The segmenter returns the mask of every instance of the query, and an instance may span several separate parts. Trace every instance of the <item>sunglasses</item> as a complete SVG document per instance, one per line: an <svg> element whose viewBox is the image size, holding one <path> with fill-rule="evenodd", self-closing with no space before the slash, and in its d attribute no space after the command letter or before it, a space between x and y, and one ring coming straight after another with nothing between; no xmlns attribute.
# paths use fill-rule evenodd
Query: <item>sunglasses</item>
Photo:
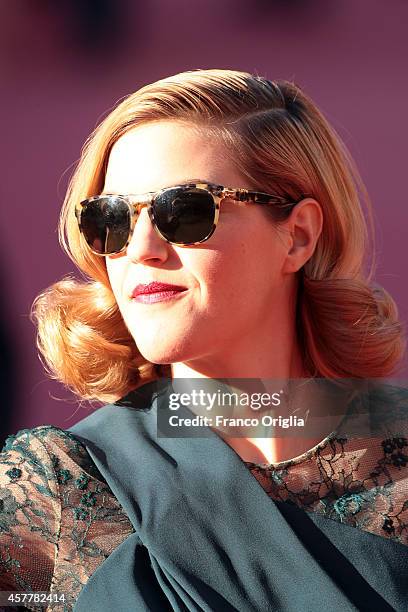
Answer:
<svg viewBox="0 0 408 612"><path fill-rule="evenodd" d="M218 222L221 201L227 197L238 202L248 202L256 204L269 205L284 209L295 206L298 202L288 202L284 197L242 189L234 189L209 183L189 183L162 189L158 191L139 195L124 195L104 194L91 197L80 202L74 209L80 231L90 249L94 254L103 256L123 252L129 244L137 219L142 207L146 206L151 221L159 236L168 243L180 246L193 246L204 242L210 238L214 232Z"/></svg>

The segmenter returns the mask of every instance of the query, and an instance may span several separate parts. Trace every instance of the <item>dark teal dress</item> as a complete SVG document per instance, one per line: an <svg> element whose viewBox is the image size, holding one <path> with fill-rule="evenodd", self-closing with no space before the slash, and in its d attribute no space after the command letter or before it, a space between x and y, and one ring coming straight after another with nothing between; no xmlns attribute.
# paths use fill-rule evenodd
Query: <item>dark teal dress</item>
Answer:
<svg viewBox="0 0 408 612"><path fill-rule="evenodd" d="M89 612L102 610L131 611L252 612L379 611L408 611L408 510L407 437L402 422L407 410L406 393L398 404L398 414L382 431L383 457L375 470L357 480L331 482L327 472L328 493L319 512L308 512L288 498L282 501L272 499L233 449L208 427L208 437L182 438L157 438L157 414L167 402L168 380L144 385L115 404L100 408L68 430L83 444L131 521L135 532L124 540L97 569L80 593L74 611ZM376 509L377 533L362 521L352 522L364 505ZM347 433L337 433L337 440L347 440ZM395 500L407 499L397 508ZM313 494L313 483L309 483L308 493ZM390 427L391 422L398 422L397 430ZM187 408L183 408L185 415L192 415ZM398 491L395 499L389 492Z"/></svg>

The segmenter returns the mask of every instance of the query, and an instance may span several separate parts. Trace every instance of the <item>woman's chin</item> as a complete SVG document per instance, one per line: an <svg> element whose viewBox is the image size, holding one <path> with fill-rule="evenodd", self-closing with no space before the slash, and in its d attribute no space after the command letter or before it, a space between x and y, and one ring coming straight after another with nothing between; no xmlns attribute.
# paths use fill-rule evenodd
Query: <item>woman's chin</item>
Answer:
<svg viewBox="0 0 408 612"><path fill-rule="evenodd" d="M160 351L157 350L158 347L146 347L137 345L139 351L142 356L148 361L155 364L162 365L170 364L185 361L185 353L181 351L175 351L170 349L167 351L162 351L163 347L160 347Z"/></svg>

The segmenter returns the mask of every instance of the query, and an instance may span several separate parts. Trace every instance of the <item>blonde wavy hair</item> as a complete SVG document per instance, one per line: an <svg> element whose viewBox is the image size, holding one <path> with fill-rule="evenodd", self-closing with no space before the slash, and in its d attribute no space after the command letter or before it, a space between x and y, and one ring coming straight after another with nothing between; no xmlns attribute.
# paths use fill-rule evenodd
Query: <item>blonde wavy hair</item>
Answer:
<svg viewBox="0 0 408 612"><path fill-rule="evenodd" d="M138 125L159 120L182 120L225 144L231 162L248 181L252 189L281 195L298 201L305 193L315 198L322 207L324 222L314 253L300 271L297 301L297 330L305 365L314 376L329 378L361 378L384 377L394 373L405 351L405 330L399 320L396 304L387 291L372 282L374 270L374 228L372 210L366 191L352 160L340 139L308 96L293 82L270 80L242 71L212 69L187 71L147 85L122 100L94 131L86 142L70 183L60 216L59 235L61 246L83 274L84 281L67 276L40 293L33 302L30 319L38 326L37 347L48 375L64 384L81 399L112 403L141 384L170 374L170 367L149 363L141 356L122 318L110 286L104 259L91 254L80 235L74 212L75 203L101 192L111 147L124 133ZM365 270L370 244L362 203L366 207L372 242L371 269ZM276 228L280 223L271 207L271 221Z"/></svg>

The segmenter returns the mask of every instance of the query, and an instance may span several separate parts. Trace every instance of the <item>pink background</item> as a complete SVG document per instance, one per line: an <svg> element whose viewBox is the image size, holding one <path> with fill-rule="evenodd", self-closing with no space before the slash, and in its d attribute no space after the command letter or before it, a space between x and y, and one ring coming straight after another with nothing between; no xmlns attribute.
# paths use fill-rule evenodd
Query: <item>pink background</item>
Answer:
<svg viewBox="0 0 408 612"><path fill-rule="evenodd" d="M271 79L293 79L313 98L349 147L371 195L375 212L378 256L377 281L395 297L403 321L407 320L408 305L406 244L408 235L407 170L407 42L408 4L402 1L360 0L353 2L245 0L150 0L145 2L110 0L94 2L38 0L32 3L16 0L3 4L0 31L0 60L2 95L2 159L0 247L1 311L1 426L0 435L36 425L50 423L67 428L88 413L64 387L48 379L37 356L34 328L28 317L33 299L41 290L75 269L60 249L56 232L58 215L72 164L78 159L81 146L100 118L123 96L156 79L194 68L229 68L252 71ZM407 377L407 366L401 375Z"/></svg>

